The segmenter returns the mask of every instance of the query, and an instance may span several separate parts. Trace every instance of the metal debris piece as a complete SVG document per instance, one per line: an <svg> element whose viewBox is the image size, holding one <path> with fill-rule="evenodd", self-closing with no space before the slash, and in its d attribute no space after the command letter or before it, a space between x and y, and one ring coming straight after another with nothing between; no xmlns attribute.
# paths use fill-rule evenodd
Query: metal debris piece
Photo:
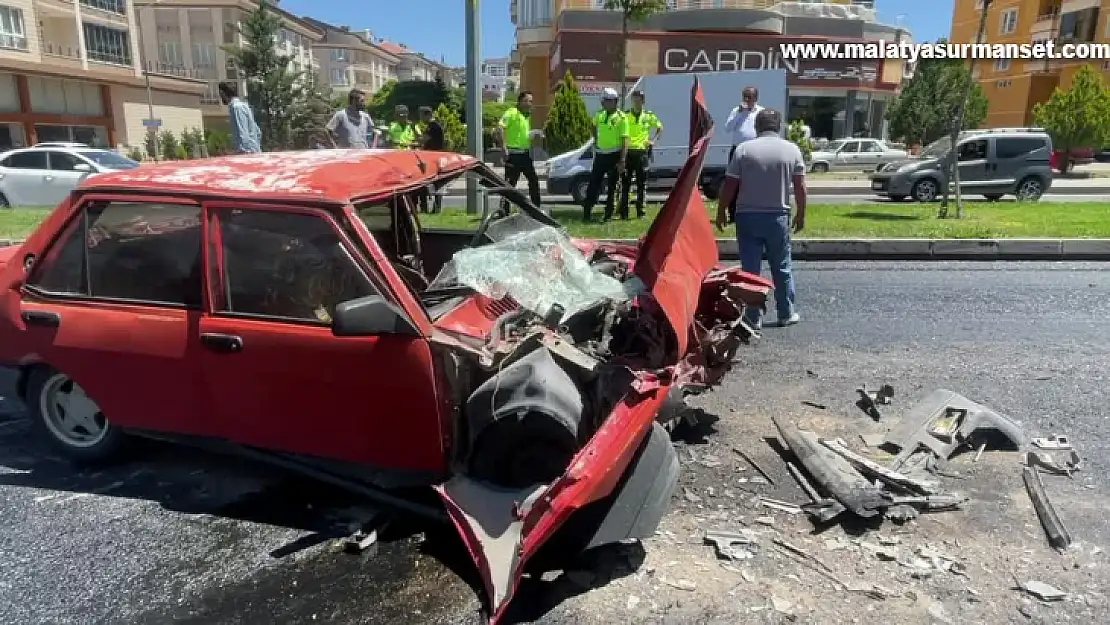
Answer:
<svg viewBox="0 0 1110 625"><path fill-rule="evenodd" d="M1066 593L1048 584L1037 581L1027 581L1018 586L1024 592L1044 602L1055 602L1064 600L1067 596Z"/></svg>
<svg viewBox="0 0 1110 625"><path fill-rule="evenodd" d="M799 514L803 511L799 505L769 498L763 497L761 500L761 504L766 507L791 514Z"/></svg>
<svg viewBox="0 0 1110 625"><path fill-rule="evenodd" d="M921 450L925 450L937 460L946 461L956 449L968 443L976 432L982 430L996 430L1008 439L1014 449L1020 450L1026 446L1026 437L1018 423L986 407L949 390L939 389L931 393L912 408L908 416L888 434L885 442L898 447L901 451L890 465L890 469L897 471ZM934 465L930 470L938 468Z"/></svg>
<svg viewBox="0 0 1110 625"><path fill-rule="evenodd" d="M881 510L889 505L882 492L862 476L844 459L819 443L817 435L811 432L805 432L777 417L773 417L773 421L781 436L784 443L790 448L809 474L821 487L846 508L861 517L868 518L877 516Z"/></svg>
<svg viewBox="0 0 1110 625"><path fill-rule="evenodd" d="M378 543L378 533L376 529L368 532L360 530L353 534L344 541L344 550L349 553L361 553Z"/></svg>
<svg viewBox="0 0 1110 625"><path fill-rule="evenodd" d="M1026 465L1032 467L1038 467L1043 468L1055 474L1072 477L1073 473L1079 470L1081 463L1081 459L1076 451L1070 451L1069 456L1062 467L1052 456L1033 450L1029 450L1026 459Z"/></svg>
<svg viewBox="0 0 1110 625"><path fill-rule="evenodd" d="M1062 435L1055 435L1048 437L1044 437L1032 438L1030 442L1033 446L1047 450L1070 450L1074 448L1067 437Z"/></svg>
<svg viewBox="0 0 1110 625"><path fill-rule="evenodd" d="M835 499L821 499L802 506L802 510L816 523L821 524L830 522L841 514L846 511L845 506Z"/></svg>
<svg viewBox="0 0 1110 625"><path fill-rule="evenodd" d="M1026 488L1042 526L1045 530L1050 545L1063 552L1071 544L1072 540L1070 533L1059 518L1046 493L1039 473L1036 468L1027 465L1023 470L1023 478Z"/></svg>
<svg viewBox="0 0 1110 625"><path fill-rule="evenodd" d="M864 444L870 447L880 447L885 442L886 434L861 434L860 437Z"/></svg>
<svg viewBox="0 0 1110 625"><path fill-rule="evenodd" d="M887 384L881 386L879 390L875 392L868 392L865 385L855 389L861 398L855 403L860 409L877 421L881 419L881 414L878 408L879 405L890 405L895 391L891 385Z"/></svg>
<svg viewBox="0 0 1110 625"><path fill-rule="evenodd" d="M978 448L975 456L973 462L978 463L982 455L986 448L986 442L980 444Z"/></svg>
<svg viewBox="0 0 1110 625"><path fill-rule="evenodd" d="M844 441L840 439L821 439L821 444L843 457L859 471L871 475L885 483L902 489L926 495L938 493L939 489L938 485L928 481L918 480L886 468L848 449Z"/></svg>
<svg viewBox="0 0 1110 625"><path fill-rule="evenodd" d="M733 451L742 457L747 462L758 472L759 472L764 479L773 486L775 485L773 478L752 458L748 454L734 446Z"/></svg>
<svg viewBox="0 0 1110 625"><path fill-rule="evenodd" d="M928 511L939 511L956 509L969 501L968 497L957 494L934 494L936 495L918 496L891 496L890 501L892 506L912 506L918 509Z"/></svg>
<svg viewBox="0 0 1110 625"><path fill-rule="evenodd" d="M826 405L810 401L801 401L802 404L816 409L823 410L827 409Z"/></svg>
<svg viewBox="0 0 1110 625"><path fill-rule="evenodd" d="M705 544L711 545L715 548L718 558L725 560L737 560L751 558L752 554L746 550L735 548L739 545L752 545L756 543L755 534L749 530L745 530L739 533L719 530L711 530L706 532L704 539Z"/></svg>
<svg viewBox="0 0 1110 625"><path fill-rule="evenodd" d="M797 466L787 461L787 467L789 471L812 502L816 502L821 499L820 495Z"/></svg>
<svg viewBox="0 0 1110 625"><path fill-rule="evenodd" d="M919 511L915 507L908 505L896 505L888 508L884 511L884 517L889 520L895 523L902 524L916 519L919 515Z"/></svg>
<svg viewBox="0 0 1110 625"><path fill-rule="evenodd" d="M755 519L755 522L767 526L773 526L775 521L773 517L767 516L762 516Z"/></svg>

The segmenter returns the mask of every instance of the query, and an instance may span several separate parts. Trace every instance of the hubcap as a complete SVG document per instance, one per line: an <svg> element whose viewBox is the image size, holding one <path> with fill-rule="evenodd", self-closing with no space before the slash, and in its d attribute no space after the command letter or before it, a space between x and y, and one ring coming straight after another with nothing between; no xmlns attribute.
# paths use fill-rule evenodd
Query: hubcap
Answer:
<svg viewBox="0 0 1110 625"><path fill-rule="evenodd" d="M1020 195L1024 198L1034 198L1040 196L1041 186L1037 181L1030 180L1023 183L1020 190Z"/></svg>
<svg viewBox="0 0 1110 625"><path fill-rule="evenodd" d="M917 199L922 200L930 200L935 194L935 187L932 182L929 182L921 182L918 186Z"/></svg>
<svg viewBox="0 0 1110 625"><path fill-rule="evenodd" d="M46 426L56 438L69 445L76 447L91 447L100 442L108 432L106 419L95 402L90 399L79 385L60 372L51 377L45 385L39 399L40 407Z"/></svg>

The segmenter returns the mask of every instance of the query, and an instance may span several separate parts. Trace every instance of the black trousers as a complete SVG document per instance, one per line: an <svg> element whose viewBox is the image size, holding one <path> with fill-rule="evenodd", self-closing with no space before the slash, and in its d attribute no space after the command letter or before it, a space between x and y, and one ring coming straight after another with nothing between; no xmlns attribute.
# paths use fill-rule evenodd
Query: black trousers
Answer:
<svg viewBox="0 0 1110 625"><path fill-rule="evenodd" d="M622 177L622 184L621 201L619 214L622 219L627 219L629 215L629 207L631 187L634 179L636 187L637 198L636 203L637 216L642 217L645 213L646 182L649 156L649 149L630 149L627 153L626 169Z"/></svg>
<svg viewBox="0 0 1110 625"><path fill-rule="evenodd" d="M619 151L611 153L595 153L585 200L583 207L583 216L586 221L590 219L593 207L597 204L603 181L607 183L607 194L604 218L611 219L614 211L616 196L616 188L618 180L618 167L621 155Z"/></svg>
<svg viewBox="0 0 1110 625"><path fill-rule="evenodd" d="M429 185L418 191L418 200L419 208L422 213L439 213L442 209L442 197L437 193L433 195L433 191L438 192L438 189L434 189ZM429 198L434 199L431 210L429 211Z"/></svg>
<svg viewBox="0 0 1110 625"><path fill-rule="evenodd" d="M533 204L538 208L541 204L541 199L539 181L530 153L518 152L509 152L505 164L506 179L510 187L515 187L522 174L528 182L529 196Z"/></svg>

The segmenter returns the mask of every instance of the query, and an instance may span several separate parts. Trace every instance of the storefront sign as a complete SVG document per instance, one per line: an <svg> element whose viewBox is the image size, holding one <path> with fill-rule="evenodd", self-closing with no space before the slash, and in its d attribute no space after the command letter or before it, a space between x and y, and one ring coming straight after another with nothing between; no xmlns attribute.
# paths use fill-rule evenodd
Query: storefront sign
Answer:
<svg viewBox="0 0 1110 625"><path fill-rule="evenodd" d="M779 52L779 43L852 43L858 40L767 35L674 32L637 34L627 42L628 77L630 82L642 75L700 72L776 69L786 69L788 86L897 89L897 85L887 85L879 82L883 60L799 59L782 57ZM614 82L618 80L621 39L619 33L571 31L561 31L558 44L563 58L552 58L552 82L560 79L569 70L578 82Z"/></svg>

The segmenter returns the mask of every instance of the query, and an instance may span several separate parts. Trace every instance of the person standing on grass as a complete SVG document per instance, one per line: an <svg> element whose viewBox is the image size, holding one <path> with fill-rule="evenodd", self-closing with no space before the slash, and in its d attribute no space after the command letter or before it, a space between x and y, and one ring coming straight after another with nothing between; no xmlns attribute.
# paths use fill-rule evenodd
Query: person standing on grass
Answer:
<svg viewBox="0 0 1110 625"><path fill-rule="evenodd" d="M792 273L791 234L801 232L805 224L807 197L805 182L806 165L800 149L793 143L780 137L781 113L765 108L755 118L756 138L739 144L729 163L718 202L716 225L722 232L728 223L728 212L735 203L734 220L742 270L757 275L762 271L762 259L766 256L772 274L779 326L787 326L799 323L800 317L795 308L795 287ZM749 308L746 313L746 320L755 330L762 327L761 311ZM796 211L792 221L789 197L791 185L796 203Z"/></svg>
<svg viewBox="0 0 1110 625"><path fill-rule="evenodd" d="M644 109L645 97L643 90L634 90L631 95L632 107L627 113L629 124L629 138L628 163L622 179L622 188L620 210L620 216L622 220L628 219L631 187L634 178L637 188L637 218L645 217L645 204L647 171L651 156L652 147L661 135L663 128L661 121L653 112Z"/></svg>
<svg viewBox="0 0 1110 625"><path fill-rule="evenodd" d="M541 205L541 198L539 182L531 152L532 141L531 115L533 103L533 94L528 91L523 91L518 94L516 105L507 109L499 121L494 139L499 143L506 156L505 165L505 175L510 187L515 188L522 174L527 180L530 200L538 209ZM503 201L502 206L508 206Z"/></svg>
<svg viewBox="0 0 1110 625"><path fill-rule="evenodd" d="M598 201L603 181L607 181L607 197L603 221L611 221L614 210L617 181L626 169L630 130L627 115L618 109L619 96L614 88L604 88L601 98L603 109L597 113L594 119L594 157L586 195L583 205L583 220L589 222L593 208Z"/></svg>
<svg viewBox="0 0 1110 625"><path fill-rule="evenodd" d="M365 105L365 93L358 89L352 89L348 95L348 104L345 109L337 111L325 126L333 148L340 148L365 149L369 148L369 137L374 130L372 118L363 109Z"/></svg>
<svg viewBox="0 0 1110 625"><path fill-rule="evenodd" d="M237 84L231 80L219 83L218 88L222 102L228 106L231 141L234 152L240 154L261 153L261 133L248 103L239 98Z"/></svg>
<svg viewBox="0 0 1110 625"><path fill-rule="evenodd" d="M757 88L748 85L741 91L741 104L733 108L725 124L725 132L729 133L731 141L730 160L735 151L737 146L746 141L756 138L758 134L755 125L756 116L764 109L758 102L759 93Z"/></svg>
<svg viewBox="0 0 1110 625"><path fill-rule="evenodd" d="M430 107L424 106L419 109L419 114L423 127L423 133L421 137L421 142L423 150L438 151L446 150L444 129L435 117L434 110ZM428 199L432 192L426 187L419 200L421 212L429 212ZM442 198L439 194L435 194L431 213L440 213L442 206Z"/></svg>

